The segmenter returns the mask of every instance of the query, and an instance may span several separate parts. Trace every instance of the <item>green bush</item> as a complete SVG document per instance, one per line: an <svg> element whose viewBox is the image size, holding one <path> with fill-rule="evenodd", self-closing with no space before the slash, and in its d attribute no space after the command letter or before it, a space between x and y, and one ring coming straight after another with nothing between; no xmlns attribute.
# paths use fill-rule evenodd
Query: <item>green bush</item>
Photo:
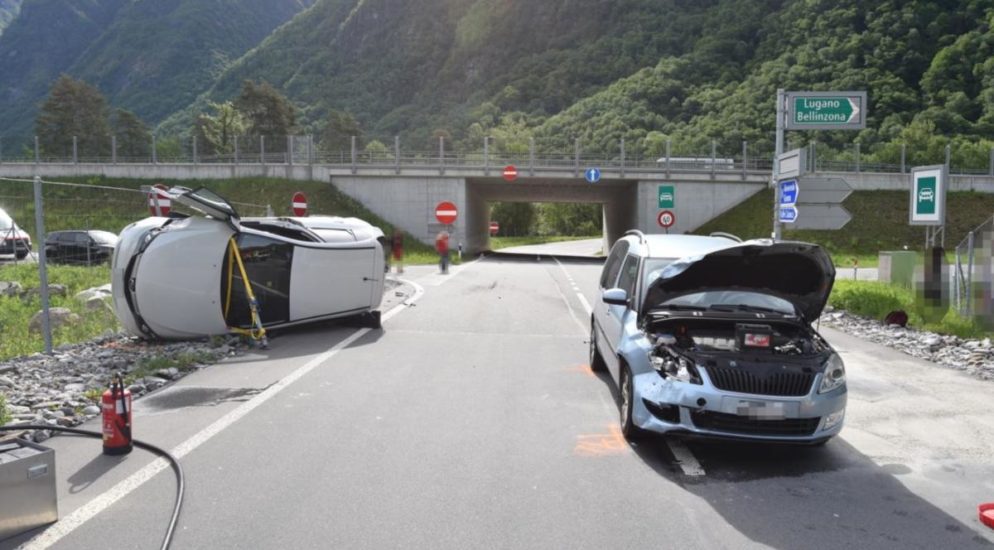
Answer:
<svg viewBox="0 0 994 550"><path fill-rule="evenodd" d="M855 314L881 320L890 312L896 310L903 310L908 313L912 321L917 317L914 296L910 290L881 282L873 282L842 280L837 280L828 302L834 307Z"/></svg>

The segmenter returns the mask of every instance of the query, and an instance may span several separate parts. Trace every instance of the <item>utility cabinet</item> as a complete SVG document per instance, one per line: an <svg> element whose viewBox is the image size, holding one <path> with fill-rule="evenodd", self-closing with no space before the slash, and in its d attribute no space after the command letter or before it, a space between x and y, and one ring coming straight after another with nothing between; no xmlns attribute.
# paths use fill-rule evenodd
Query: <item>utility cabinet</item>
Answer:
<svg viewBox="0 0 994 550"><path fill-rule="evenodd" d="M0 541L39 527L58 521L55 462L55 451L30 442L17 439L0 440Z"/></svg>

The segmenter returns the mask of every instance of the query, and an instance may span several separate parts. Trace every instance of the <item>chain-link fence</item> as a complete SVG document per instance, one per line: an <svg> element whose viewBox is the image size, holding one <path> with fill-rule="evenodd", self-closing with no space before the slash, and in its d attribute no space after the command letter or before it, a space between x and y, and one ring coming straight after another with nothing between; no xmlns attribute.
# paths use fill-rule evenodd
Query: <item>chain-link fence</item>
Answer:
<svg viewBox="0 0 994 550"><path fill-rule="evenodd" d="M0 357L25 355L65 343L83 341L120 328L107 299L110 295L110 263L119 232L128 225L150 216L154 201L150 200L148 183L137 182L110 186L87 182L84 178L77 181L56 181L0 177ZM247 203L233 203L242 216L265 216L268 210L267 206ZM179 214L193 214L173 200L170 209Z"/></svg>
<svg viewBox="0 0 994 550"><path fill-rule="evenodd" d="M42 146L37 138L25 145L0 137L0 163L85 163L119 164L134 163L251 164L298 165L309 164L387 167L500 167L511 164L524 169L583 169L590 166L631 171L657 170L691 172L767 171L772 169L773 150L767 142L753 143L745 141L736 144L715 140L680 141L639 139L591 142L569 137L483 136L455 141L444 135L407 142L397 136L373 135L318 139L310 135L276 136L238 136L221 136L211 143L196 137L154 136L136 143L113 136L83 140L74 136ZM867 154L858 142L834 148L813 140L802 143L787 143L787 149L808 148L809 169L820 171L908 173L913 164L947 164L953 174L994 176L994 149L981 151L978 145L947 146L942 150L916 151L904 145L884 144L873 154Z"/></svg>
<svg viewBox="0 0 994 550"><path fill-rule="evenodd" d="M970 232L955 248L953 276L953 305L961 316L980 319L986 327L994 324L994 218L991 218Z"/></svg>

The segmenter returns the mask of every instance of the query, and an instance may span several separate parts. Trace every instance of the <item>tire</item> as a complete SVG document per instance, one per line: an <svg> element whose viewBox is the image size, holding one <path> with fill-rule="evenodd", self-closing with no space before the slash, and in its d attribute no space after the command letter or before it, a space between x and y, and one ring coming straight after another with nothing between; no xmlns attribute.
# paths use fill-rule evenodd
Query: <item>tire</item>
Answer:
<svg viewBox="0 0 994 550"><path fill-rule="evenodd" d="M369 328L374 329L382 329L381 315L381 311L371 311L363 315L364 325Z"/></svg>
<svg viewBox="0 0 994 550"><path fill-rule="evenodd" d="M20 252L16 252L15 256L17 260L22 260L26 258L29 252L27 251L22 251L24 252L18 251Z"/></svg>
<svg viewBox="0 0 994 550"><path fill-rule="evenodd" d="M589 363L590 367L593 372L602 372L606 370L606 364L597 347L597 333L594 320L592 315L591 320L591 328L589 340Z"/></svg>
<svg viewBox="0 0 994 550"><path fill-rule="evenodd" d="M619 407L621 431L625 438L630 441L634 441L640 439L644 432L639 427L635 425L632 419L632 413L634 400L632 376L627 365L622 362L620 366L620 370L619 391L621 395L621 402Z"/></svg>

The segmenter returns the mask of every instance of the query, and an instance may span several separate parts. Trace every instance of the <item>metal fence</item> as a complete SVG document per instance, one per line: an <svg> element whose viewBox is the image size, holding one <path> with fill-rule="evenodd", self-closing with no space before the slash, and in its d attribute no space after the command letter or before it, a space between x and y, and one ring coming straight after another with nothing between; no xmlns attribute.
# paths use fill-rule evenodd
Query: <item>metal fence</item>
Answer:
<svg viewBox="0 0 994 550"><path fill-rule="evenodd" d="M101 247L110 232L114 235L127 225L151 215L149 189L138 183L120 187L75 182L0 177L0 282L0 301L21 298L18 307L24 307L37 296L42 304L41 329L46 351L52 352L53 332L49 320L49 283L63 284L68 291L82 279L105 271L110 260L107 249ZM56 297L56 302L71 308L82 319L78 322L85 324L98 318L105 324L113 321L113 313L106 307L89 310L72 295ZM30 336L27 328L10 326L5 322L0 322L0 345ZM241 213L248 216L267 216L268 206L247 203L235 203ZM58 271L56 281L48 275L52 265L67 266L73 268ZM173 201L171 207L181 213L191 213ZM0 305L9 310L18 309L11 305ZM107 277L101 284L111 283Z"/></svg>
<svg viewBox="0 0 994 550"><path fill-rule="evenodd" d="M639 171L651 170L712 172L735 171L768 171L772 169L773 150L768 146L744 142L733 148L713 141L707 146L668 141L649 147L643 140L594 146L578 140L543 138L499 139L484 137L472 143L465 140L454 143L443 135L426 142L403 142L399 136L355 136L333 144L319 142L310 135L288 136L232 136L221 145L206 144L194 137L153 136L148 143L127 143L113 135L100 140L83 142L75 137L56 146L42 147L36 137L32 146L11 150L0 135L0 163L85 163L117 164L140 163L319 165L393 167L438 167L499 168L510 163L524 169L581 169L591 166L613 169ZM922 159L904 146L900 147L900 163L869 162L857 142L838 150L813 141L800 145L788 144L787 148L804 147L808 149L809 170L818 171L905 173L911 170L910 158ZM932 154L925 163L949 165L953 174L994 176L994 148L983 162L977 160L975 151L970 162L961 162L950 145L942 154Z"/></svg>
<svg viewBox="0 0 994 550"><path fill-rule="evenodd" d="M982 318L991 321L994 317L994 254L994 216L968 233L955 249L953 276L953 305L961 316Z"/></svg>

